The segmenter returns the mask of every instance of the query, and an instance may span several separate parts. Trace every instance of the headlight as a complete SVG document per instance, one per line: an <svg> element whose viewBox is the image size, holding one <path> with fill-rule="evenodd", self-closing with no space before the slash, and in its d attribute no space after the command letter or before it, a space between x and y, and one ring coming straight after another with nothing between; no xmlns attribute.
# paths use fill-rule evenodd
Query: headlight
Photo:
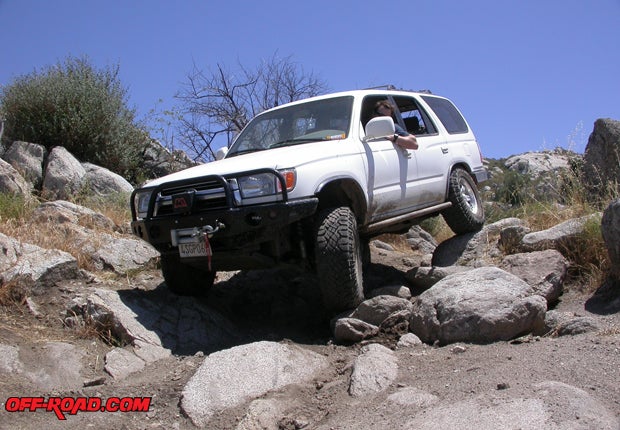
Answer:
<svg viewBox="0 0 620 430"><path fill-rule="evenodd" d="M148 191L138 191L134 196L134 206L136 210L137 216L139 218L143 218L147 217L148 207L151 195L151 190Z"/></svg>
<svg viewBox="0 0 620 430"><path fill-rule="evenodd" d="M278 177L271 173L258 173L256 174L237 178L237 184L241 197L245 199L268 196L274 195L282 193L282 185ZM296 183L296 173L294 169L288 169L279 172L283 175L285 181L285 185L288 192L292 191Z"/></svg>
<svg viewBox="0 0 620 430"><path fill-rule="evenodd" d="M246 199L251 198L273 195L276 193L276 182L277 178L272 174L268 173L263 173L254 175L237 178L237 180L241 196Z"/></svg>

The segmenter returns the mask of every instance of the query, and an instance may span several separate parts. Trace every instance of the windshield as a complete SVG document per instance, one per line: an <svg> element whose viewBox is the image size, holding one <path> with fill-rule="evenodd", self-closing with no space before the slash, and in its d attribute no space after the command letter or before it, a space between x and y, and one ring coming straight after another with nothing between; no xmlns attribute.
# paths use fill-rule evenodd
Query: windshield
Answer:
<svg viewBox="0 0 620 430"><path fill-rule="evenodd" d="M338 140L346 138L349 132L353 99L351 96L346 96L305 103L283 108L257 116L247 125L235 141L227 155L230 156L273 148L326 140Z"/></svg>

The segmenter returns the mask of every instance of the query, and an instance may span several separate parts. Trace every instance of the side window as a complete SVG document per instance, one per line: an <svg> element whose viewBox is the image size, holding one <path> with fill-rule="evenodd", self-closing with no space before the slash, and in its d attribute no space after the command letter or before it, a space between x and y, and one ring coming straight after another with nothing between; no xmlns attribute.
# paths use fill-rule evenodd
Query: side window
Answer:
<svg viewBox="0 0 620 430"><path fill-rule="evenodd" d="M423 100L430 106L437 115L449 134L467 133L469 130L464 119L457 109L449 100L435 97L422 96Z"/></svg>
<svg viewBox="0 0 620 430"><path fill-rule="evenodd" d="M416 135L433 134L436 132L435 128L425 112L419 107L414 98L408 97L395 97L394 99L397 104L406 129L410 133Z"/></svg>

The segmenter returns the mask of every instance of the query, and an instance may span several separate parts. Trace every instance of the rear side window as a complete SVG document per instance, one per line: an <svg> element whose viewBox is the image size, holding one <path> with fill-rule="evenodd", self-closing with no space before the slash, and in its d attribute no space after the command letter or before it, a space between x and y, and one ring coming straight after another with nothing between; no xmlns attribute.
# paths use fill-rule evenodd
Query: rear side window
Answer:
<svg viewBox="0 0 620 430"><path fill-rule="evenodd" d="M429 105L439 118L442 123L449 133L452 134L466 133L469 131L466 123L464 119L457 109L449 100L435 97L422 96L425 102Z"/></svg>

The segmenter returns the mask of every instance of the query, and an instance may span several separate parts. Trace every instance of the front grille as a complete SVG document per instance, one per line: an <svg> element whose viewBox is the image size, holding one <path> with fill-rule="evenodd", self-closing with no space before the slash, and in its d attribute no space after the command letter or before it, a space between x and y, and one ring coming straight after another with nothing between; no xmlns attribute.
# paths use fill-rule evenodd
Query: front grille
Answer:
<svg viewBox="0 0 620 430"><path fill-rule="evenodd" d="M186 185L163 188L158 194L155 204L153 216L158 217L169 215L174 213L172 202L172 196L184 192L191 191L195 191L194 202L191 212L202 212L224 208L228 207L226 195L222 182L215 180L209 180Z"/></svg>

